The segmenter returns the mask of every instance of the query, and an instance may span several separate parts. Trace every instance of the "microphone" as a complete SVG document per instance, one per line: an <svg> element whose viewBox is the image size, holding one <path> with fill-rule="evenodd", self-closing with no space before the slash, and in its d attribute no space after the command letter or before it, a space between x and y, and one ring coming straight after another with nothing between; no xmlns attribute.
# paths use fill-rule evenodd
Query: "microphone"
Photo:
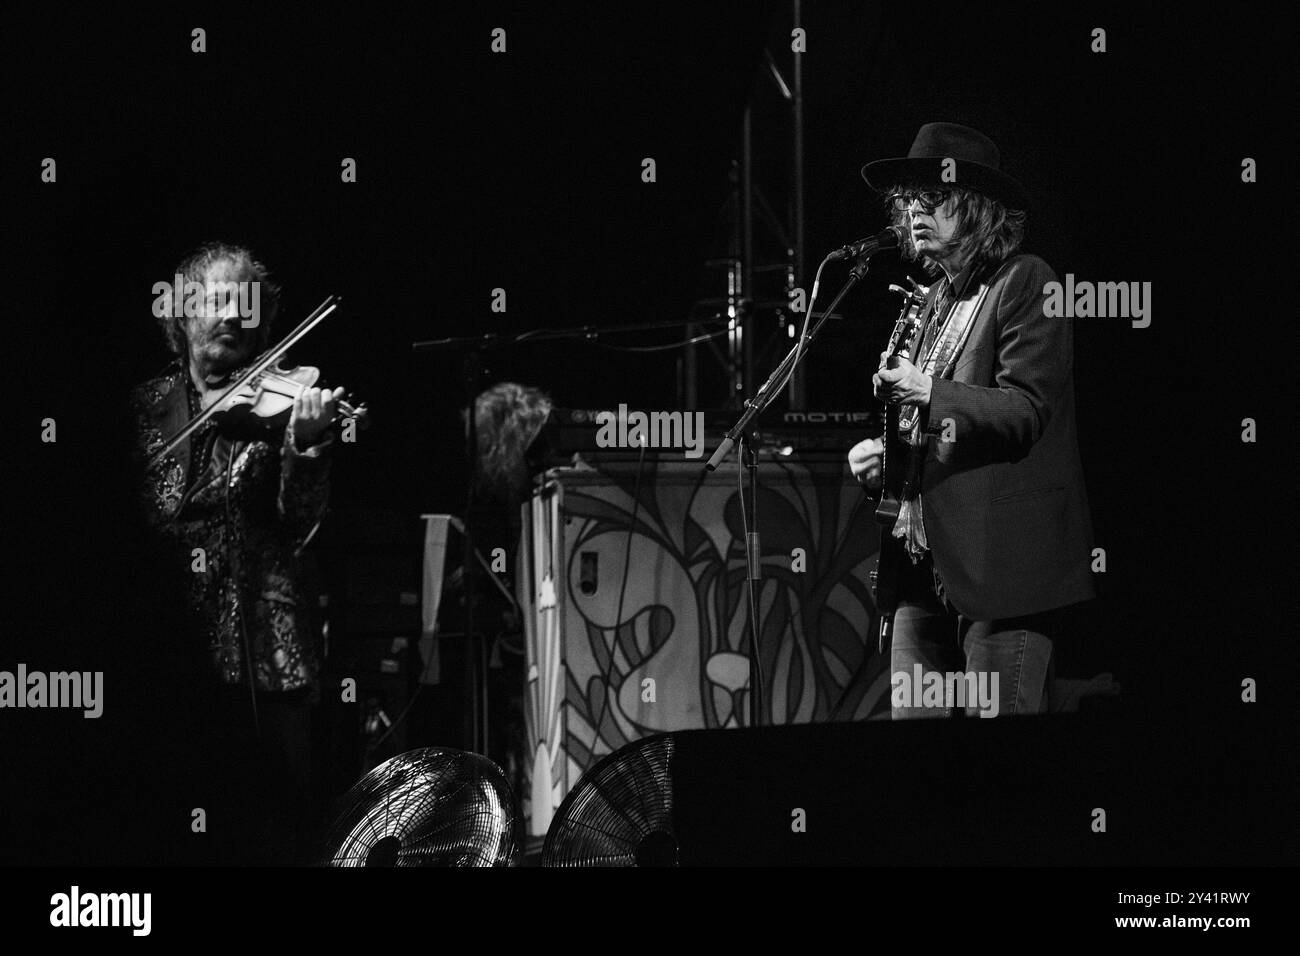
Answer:
<svg viewBox="0 0 1300 956"><path fill-rule="evenodd" d="M828 261L847 259L856 259L863 255L871 255L884 250L896 248L900 245L900 237L894 228L890 227L875 235L844 246L834 251L827 256Z"/></svg>

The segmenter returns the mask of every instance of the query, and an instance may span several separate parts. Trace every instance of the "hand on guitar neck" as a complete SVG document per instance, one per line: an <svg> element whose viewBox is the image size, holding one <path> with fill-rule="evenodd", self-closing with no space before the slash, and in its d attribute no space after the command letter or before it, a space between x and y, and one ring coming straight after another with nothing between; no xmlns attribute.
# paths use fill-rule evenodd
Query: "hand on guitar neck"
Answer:
<svg viewBox="0 0 1300 956"><path fill-rule="evenodd" d="M932 388L932 377L919 369L905 357L895 357L892 368L887 368L885 364L889 357L887 353L882 353L882 364L872 379L873 393L878 400L901 405L915 405L923 409L929 406Z"/></svg>
<svg viewBox="0 0 1300 956"><path fill-rule="evenodd" d="M929 404L932 379L904 357L895 357L892 369L887 368L891 354L887 351L880 353L880 364L872 380L874 396L879 400L895 404L916 404L923 408ZM884 443L882 438L869 438L855 445L849 453L849 462L853 476L866 489L873 492L880 490L883 483L883 455Z"/></svg>

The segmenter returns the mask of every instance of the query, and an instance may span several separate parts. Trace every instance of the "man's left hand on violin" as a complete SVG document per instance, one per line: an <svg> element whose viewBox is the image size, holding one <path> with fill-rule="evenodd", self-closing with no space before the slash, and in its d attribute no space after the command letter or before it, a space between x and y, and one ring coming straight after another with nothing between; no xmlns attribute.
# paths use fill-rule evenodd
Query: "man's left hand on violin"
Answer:
<svg viewBox="0 0 1300 956"><path fill-rule="evenodd" d="M308 386L294 400L289 426L295 447L300 450L319 443L332 423L336 414L335 405L345 394L344 388L326 389Z"/></svg>

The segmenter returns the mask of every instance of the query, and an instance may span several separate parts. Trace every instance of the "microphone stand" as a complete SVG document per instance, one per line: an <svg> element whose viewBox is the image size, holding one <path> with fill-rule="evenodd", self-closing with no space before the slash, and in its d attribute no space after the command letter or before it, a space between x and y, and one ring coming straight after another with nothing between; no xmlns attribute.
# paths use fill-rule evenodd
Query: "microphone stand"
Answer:
<svg viewBox="0 0 1300 956"><path fill-rule="evenodd" d="M725 436L704 467L711 473L730 453L739 440L741 444L741 462L747 473L748 496L742 491L741 502L743 525L747 529L746 552L747 574L750 690L748 705L748 727L761 726L763 719L763 692L759 637L758 584L761 580L761 545L758 527L757 500L758 487L755 442L756 428L753 423L779 393L808 352L820 329L842 299L868 272L871 255L881 249L871 248L856 256L848 278L830 304L814 321L802 343L797 342L752 398L744 403L744 412Z"/></svg>

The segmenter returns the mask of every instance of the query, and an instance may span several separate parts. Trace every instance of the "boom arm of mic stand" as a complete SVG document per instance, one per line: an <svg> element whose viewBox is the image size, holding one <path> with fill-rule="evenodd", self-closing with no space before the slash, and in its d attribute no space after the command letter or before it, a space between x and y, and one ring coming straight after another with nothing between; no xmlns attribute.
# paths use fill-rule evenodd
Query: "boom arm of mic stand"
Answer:
<svg viewBox="0 0 1300 956"><path fill-rule="evenodd" d="M745 410L734 426L730 429L706 464L706 471L712 472L729 454L741 435L745 434L750 424L769 404L793 373L800 347L797 342L752 399L745 403ZM830 304L815 321L804 342L803 355L806 356L819 330L843 298L865 275L869 267L870 255L862 255L850 271L849 277Z"/></svg>

